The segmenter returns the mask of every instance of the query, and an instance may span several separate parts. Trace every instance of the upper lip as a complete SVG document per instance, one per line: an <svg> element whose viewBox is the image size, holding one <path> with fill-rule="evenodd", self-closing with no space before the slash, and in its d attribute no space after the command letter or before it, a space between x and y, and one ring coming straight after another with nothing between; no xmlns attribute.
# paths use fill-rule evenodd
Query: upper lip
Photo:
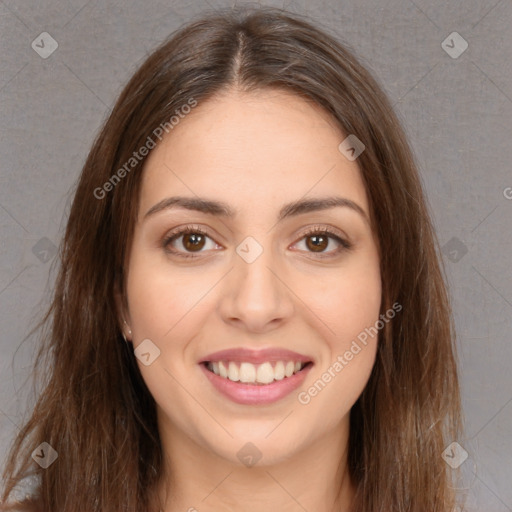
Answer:
<svg viewBox="0 0 512 512"><path fill-rule="evenodd" d="M274 348L254 350L243 348L233 348L215 352L206 356L199 361L199 363L224 361L243 362L247 362L255 364L260 364L265 362L288 361L301 362L306 363L312 361L312 357L292 351L286 349Z"/></svg>

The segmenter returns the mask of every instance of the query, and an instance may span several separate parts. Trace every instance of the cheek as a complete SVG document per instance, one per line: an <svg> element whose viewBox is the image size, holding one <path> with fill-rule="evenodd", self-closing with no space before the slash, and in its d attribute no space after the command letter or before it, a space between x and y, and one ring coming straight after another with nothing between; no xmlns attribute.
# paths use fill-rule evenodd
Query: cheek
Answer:
<svg viewBox="0 0 512 512"><path fill-rule="evenodd" d="M381 289L380 272L369 267L366 272L352 273L348 276L340 274L322 294L318 292L316 306L320 319L317 323L325 341L325 348L321 362L314 375L298 395L298 401L310 415L322 418L323 428L334 428L350 410L364 390L374 365L377 350L378 334L374 327L379 319L381 300Z"/></svg>
<svg viewBox="0 0 512 512"><path fill-rule="evenodd" d="M189 406L188 395L183 394L179 383L192 376L184 367L183 360L188 354L188 345L201 327L203 301L200 300L207 291L204 279L193 278L191 273L175 271L170 273L169 268L159 262L151 263L150 259L134 252L130 265L127 282L128 301L133 337L133 345L135 349L145 339L151 340L160 350L159 356L147 367L138 360L137 362L145 383L158 404L173 404L167 412L185 410Z"/></svg>
<svg viewBox="0 0 512 512"><path fill-rule="evenodd" d="M321 328L332 349L340 350L344 348L350 340L354 339L366 328L375 324L379 317L382 290L379 263L376 253L372 251L367 254L361 254L337 269L322 276L302 280L304 288L299 292L301 297L308 297L307 304L323 326Z"/></svg>
<svg viewBox="0 0 512 512"><path fill-rule="evenodd" d="M129 307L135 340L147 338L163 341L173 330L178 328L185 317L201 307L201 297L206 293L204 280L195 278L189 272L170 272L168 267L163 266L159 263L142 265L141 259L135 256L131 262L127 285L127 294L129 298Z"/></svg>

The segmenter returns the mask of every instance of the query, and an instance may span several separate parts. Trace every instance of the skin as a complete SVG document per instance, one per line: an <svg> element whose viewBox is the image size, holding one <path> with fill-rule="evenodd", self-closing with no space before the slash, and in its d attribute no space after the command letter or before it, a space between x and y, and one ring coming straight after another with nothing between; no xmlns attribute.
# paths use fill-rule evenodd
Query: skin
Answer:
<svg viewBox="0 0 512 512"><path fill-rule="evenodd" d="M135 348L148 337L160 350L160 356L147 367L138 360L141 373L157 404L159 428L166 464L158 492L164 512L238 510L253 512L264 510L332 512L335 508L347 512L355 489L347 470L349 412L366 385L375 360L377 338L370 338L366 346L306 405L298 402L297 394L311 387L367 326L372 326L379 318L381 283L377 242L366 217L345 206L297 215L277 223L277 213L283 204L302 199L338 195L354 201L370 217L366 190L356 161L349 161L337 148L345 136L326 112L314 104L289 93L269 90L247 93L232 89L195 107L153 150L146 161L140 195L139 213L127 267L127 308L121 307L124 332ZM197 362L212 352L234 347L259 348L287 348L312 357L315 363L301 388L270 405L240 405L224 397L210 384ZM205 197L227 203L238 212L233 219L179 208L169 209L145 217L146 212L161 200L176 195ZM170 246L180 253L197 255L189 260L166 252L162 240L174 229L191 223L209 231L200 252L183 245L186 236L177 237ZM353 247L335 254L340 245L332 238L321 247L330 258L322 259L303 235L308 226L334 227ZM263 253L250 265L236 253L236 247L249 235L263 247ZM249 441L261 451L261 459L252 467L243 466L236 453Z"/></svg>

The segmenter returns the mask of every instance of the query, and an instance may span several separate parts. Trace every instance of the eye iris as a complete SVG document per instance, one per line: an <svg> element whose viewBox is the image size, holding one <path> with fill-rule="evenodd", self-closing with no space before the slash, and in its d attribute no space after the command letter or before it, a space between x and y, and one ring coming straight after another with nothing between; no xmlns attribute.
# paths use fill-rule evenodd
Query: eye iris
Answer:
<svg viewBox="0 0 512 512"><path fill-rule="evenodd" d="M320 252L326 248L328 244L328 237L324 236L326 235L311 235L307 238L307 242L306 243L308 247L308 248L313 250L313 252ZM313 245L310 244L310 240L314 240L316 241L312 242ZM323 240L320 243L319 240Z"/></svg>
<svg viewBox="0 0 512 512"><path fill-rule="evenodd" d="M187 250L202 249L204 245L205 241L203 234L193 233L187 233L183 235L183 245ZM188 242L190 242L190 246Z"/></svg>
<svg viewBox="0 0 512 512"><path fill-rule="evenodd" d="M205 246L205 235L200 232L195 231L186 232L181 235L183 239L182 243L185 250L193 252L198 252ZM306 244L309 250L313 252L323 252L327 248L330 237L323 233L315 233L306 236Z"/></svg>

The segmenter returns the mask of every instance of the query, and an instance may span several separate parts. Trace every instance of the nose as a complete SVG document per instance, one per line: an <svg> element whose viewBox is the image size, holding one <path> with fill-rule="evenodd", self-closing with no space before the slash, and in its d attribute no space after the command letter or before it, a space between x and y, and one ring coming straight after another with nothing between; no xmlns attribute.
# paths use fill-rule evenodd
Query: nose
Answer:
<svg viewBox="0 0 512 512"><path fill-rule="evenodd" d="M287 280L286 272L270 249L264 248L263 252L252 262L247 261L238 254L234 254L234 267L226 277L223 284L222 297L220 301L220 314L225 322L241 326L253 332L265 332L271 330L284 323L292 316L294 310L293 293Z"/></svg>

